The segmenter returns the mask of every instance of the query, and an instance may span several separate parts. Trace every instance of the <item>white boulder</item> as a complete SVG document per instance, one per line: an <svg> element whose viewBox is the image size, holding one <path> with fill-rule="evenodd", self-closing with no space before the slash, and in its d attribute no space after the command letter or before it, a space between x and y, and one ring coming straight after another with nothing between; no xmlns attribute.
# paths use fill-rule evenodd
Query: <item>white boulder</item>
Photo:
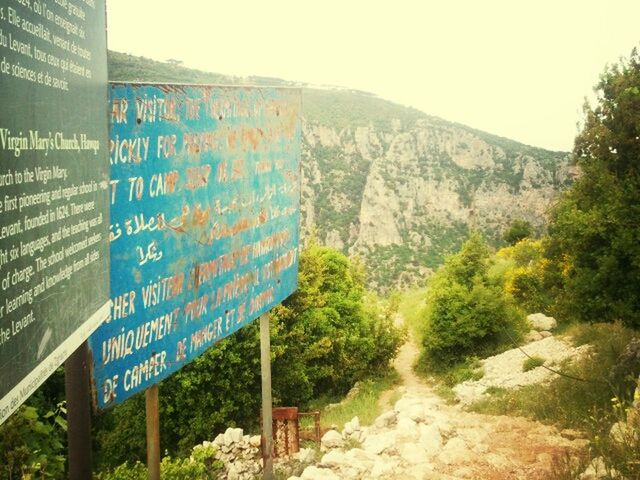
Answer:
<svg viewBox="0 0 640 480"><path fill-rule="evenodd" d="M321 458L320 465L322 467L328 468L337 467L343 465L348 465L349 461L346 457L343 451L338 449L332 449Z"/></svg>
<svg viewBox="0 0 640 480"><path fill-rule="evenodd" d="M336 448L340 448L344 446L344 440L339 432L332 430L328 430L324 435L321 440L321 449L326 450Z"/></svg>
<svg viewBox="0 0 640 480"><path fill-rule="evenodd" d="M240 443L243 439L243 430L240 428L227 428L224 434L225 443L228 445L234 443Z"/></svg>
<svg viewBox="0 0 640 480"><path fill-rule="evenodd" d="M385 428L393 426L397 420L397 415L395 411L391 410L384 413L377 417L374 423L375 427L380 428Z"/></svg>
<svg viewBox="0 0 640 480"><path fill-rule="evenodd" d="M456 463L463 463L471 460L473 453L468 449L464 440L459 437L454 437L445 444L438 458L443 463L448 465Z"/></svg>
<svg viewBox="0 0 640 480"><path fill-rule="evenodd" d="M535 330L542 331L548 331L552 330L557 327L557 321L552 317L547 316L541 313L535 313L527 316L527 321L531 328Z"/></svg>
<svg viewBox="0 0 640 480"><path fill-rule="evenodd" d="M301 480L341 480L331 469L325 468L320 468L313 466L308 466L303 472L301 476Z"/></svg>
<svg viewBox="0 0 640 480"><path fill-rule="evenodd" d="M344 432L346 435L350 435L354 433L355 432L360 430L360 424L359 417L355 416L353 419L348 422L347 421L344 425Z"/></svg>
<svg viewBox="0 0 640 480"><path fill-rule="evenodd" d="M425 425L424 424L419 426L419 431L420 435L419 440L420 445L424 448L427 453L433 455L437 454L440 450L442 446L442 436L439 428L437 424Z"/></svg>
<svg viewBox="0 0 640 480"><path fill-rule="evenodd" d="M536 330L531 330L525 335L524 340L527 343L529 343L540 340L543 338L542 333Z"/></svg>
<svg viewBox="0 0 640 480"><path fill-rule="evenodd" d="M391 432L385 432L387 433L372 434L368 435L362 445L362 449L367 452L372 453L377 455L382 453L386 450L394 447L395 441L395 435Z"/></svg>

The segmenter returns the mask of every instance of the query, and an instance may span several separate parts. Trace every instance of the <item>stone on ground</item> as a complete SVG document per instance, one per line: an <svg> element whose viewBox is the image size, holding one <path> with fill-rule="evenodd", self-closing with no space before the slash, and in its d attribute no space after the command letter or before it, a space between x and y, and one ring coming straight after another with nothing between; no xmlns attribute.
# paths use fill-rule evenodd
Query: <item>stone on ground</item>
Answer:
<svg viewBox="0 0 640 480"><path fill-rule="evenodd" d="M552 317L547 316L541 313L535 313L527 316L527 321L531 328L535 330L542 331L549 331L554 329L557 325L557 321Z"/></svg>
<svg viewBox="0 0 640 480"><path fill-rule="evenodd" d="M323 436L321 440L321 449L326 450L336 448L340 448L344 446L344 440L339 432L332 430L328 430Z"/></svg>

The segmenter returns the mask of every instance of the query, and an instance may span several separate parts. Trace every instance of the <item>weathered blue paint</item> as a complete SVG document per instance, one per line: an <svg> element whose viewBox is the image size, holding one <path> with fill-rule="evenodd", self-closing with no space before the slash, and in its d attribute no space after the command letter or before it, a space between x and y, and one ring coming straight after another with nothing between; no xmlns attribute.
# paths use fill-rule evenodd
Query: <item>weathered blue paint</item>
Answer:
<svg viewBox="0 0 640 480"><path fill-rule="evenodd" d="M110 88L111 116L110 142L111 176L110 250L111 258L111 318L89 339L93 357L93 378L96 404L101 409L110 407L164 379L216 343L282 301L296 289L298 260L300 180L299 175L300 143L300 91L288 89L171 85L112 84Z"/></svg>

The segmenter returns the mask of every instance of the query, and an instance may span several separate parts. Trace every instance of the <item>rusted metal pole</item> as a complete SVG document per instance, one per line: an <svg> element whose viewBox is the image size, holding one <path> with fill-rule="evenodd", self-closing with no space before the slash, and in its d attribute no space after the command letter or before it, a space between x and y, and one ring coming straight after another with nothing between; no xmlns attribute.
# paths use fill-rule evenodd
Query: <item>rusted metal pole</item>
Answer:
<svg viewBox="0 0 640 480"><path fill-rule="evenodd" d="M159 401L158 386L154 385L145 390L146 410L146 425L147 447L147 458L148 480L160 480L160 441L159 408Z"/></svg>
<svg viewBox="0 0 640 480"><path fill-rule="evenodd" d="M84 342L65 362L65 393L67 406L68 467L70 480L88 480L92 479L91 438L91 413L89 385L88 354L87 342Z"/></svg>
<svg viewBox="0 0 640 480"><path fill-rule="evenodd" d="M271 379L270 337L269 324L269 314L267 313L260 316L260 339L261 361L262 397L262 444L263 466L263 480L272 480L273 476L273 469L272 446L273 441L272 430L272 402Z"/></svg>

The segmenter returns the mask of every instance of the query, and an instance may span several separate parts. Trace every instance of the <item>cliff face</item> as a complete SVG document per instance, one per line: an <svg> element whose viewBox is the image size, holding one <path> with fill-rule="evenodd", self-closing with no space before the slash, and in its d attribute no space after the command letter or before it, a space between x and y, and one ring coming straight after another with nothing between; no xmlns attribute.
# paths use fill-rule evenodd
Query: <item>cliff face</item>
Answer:
<svg viewBox="0 0 640 480"><path fill-rule="evenodd" d="M526 219L536 226L543 225L547 208L562 188L569 184L573 175L567 154L536 149L425 115L417 119L389 121L388 127L358 126L340 128L305 120L303 131L303 230L309 231L314 225L321 241L365 260L370 285L382 289L413 282L424 277L441 263L444 255L457 249L471 227L479 230L496 243L510 221L517 218Z"/></svg>

